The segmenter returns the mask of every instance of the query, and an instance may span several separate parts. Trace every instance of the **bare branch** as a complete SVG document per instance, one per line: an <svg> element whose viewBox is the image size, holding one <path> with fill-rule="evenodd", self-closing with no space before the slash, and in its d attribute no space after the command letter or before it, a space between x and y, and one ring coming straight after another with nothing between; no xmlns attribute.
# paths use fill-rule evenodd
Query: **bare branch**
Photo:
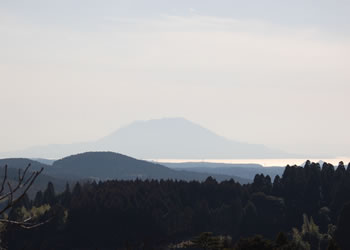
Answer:
<svg viewBox="0 0 350 250"><path fill-rule="evenodd" d="M28 165L24 171L22 176L21 177L21 172L19 168L18 175L18 182L15 188L11 191L1 196L0 197L0 201L5 199L11 195L11 193L15 193L20 188L27 185L28 183L35 174L37 172L33 172L25 183L22 186L23 181L28 170L31 165L32 164L28 164ZM0 194L2 193L1 191Z"/></svg>
<svg viewBox="0 0 350 250"><path fill-rule="evenodd" d="M18 179L20 182L21 176L21 169L18 169Z"/></svg>
<svg viewBox="0 0 350 250"><path fill-rule="evenodd" d="M25 220L21 222L22 221L15 221L4 219L0 219L0 223L16 225L26 229L30 229L38 227L43 225L46 224L52 220L52 218L50 218L45 221L38 223L29 223L28 221L34 218L29 218Z"/></svg>
<svg viewBox="0 0 350 250"><path fill-rule="evenodd" d="M13 190L11 185L9 181L8 184L7 182L10 191L9 194L10 194L10 198L8 200L8 206L11 206L13 201Z"/></svg>
<svg viewBox="0 0 350 250"><path fill-rule="evenodd" d="M36 179L42 172L45 168L41 168L39 171L35 171L30 174L27 179L27 173L31 165L32 164L28 164L28 165L21 174L21 169L18 170L18 182L14 188L12 186L7 176L8 172L8 167L9 166L5 165L5 173L2 182L0 192L0 201L7 199L7 205L0 210L0 216L2 216L8 209L12 208L25 196L29 189L33 184ZM16 221L5 219L0 219L0 223L10 224L19 226L26 229L30 229L38 227L43 225L49 222L52 218L49 219L43 222L35 223L29 222L34 219L31 217L21 221ZM9 191L5 194L3 194L5 186L5 183L7 183ZM17 199L15 195L20 188L24 188L19 194Z"/></svg>
<svg viewBox="0 0 350 250"><path fill-rule="evenodd" d="M19 196L14 200L13 201L13 196L16 191L18 190L22 183L26 173L30 165L28 165L28 166L25 170L19 184L13 189L12 188L9 182L8 183L10 191L6 194L0 197L0 201L4 199L9 197L9 201L7 205L2 209L0 211L0 215L2 214L10 208L14 206L17 202L23 198L29 189L33 184L37 177L41 174L44 169L45 168L41 168L41 169L42 170L33 172L31 175L22 187L26 187L25 188Z"/></svg>
<svg viewBox="0 0 350 250"><path fill-rule="evenodd" d="M5 168L5 174L3 178L3 180L0 191L0 194L3 192L4 188L7 178L7 170L8 166L6 164L4 168Z"/></svg>
<svg viewBox="0 0 350 250"><path fill-rule="evenodd" d="M33 172L23 185L24 186L26 186L31 180L34 176L35 176L36 172Z"/></svg>
<svg viewBox="0 0 350 250"><path fill-rule="evenodd" d="M21 182L22 182L27 172L31 165L30 162L27 167L25 169L21 178Z"/></svg>

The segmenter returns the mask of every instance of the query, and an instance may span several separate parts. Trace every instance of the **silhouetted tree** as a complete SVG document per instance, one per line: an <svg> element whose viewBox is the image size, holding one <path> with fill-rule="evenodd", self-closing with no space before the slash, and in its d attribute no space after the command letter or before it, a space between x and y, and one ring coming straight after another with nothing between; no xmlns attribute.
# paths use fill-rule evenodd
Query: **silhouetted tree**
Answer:
<svg viewBox="0 0 350 250"><path fill-rule="evenodd" d="M43 194L43 203L53 205L56 203L56 199L54 187L52 182L49 182L46 189Z"/></svg>

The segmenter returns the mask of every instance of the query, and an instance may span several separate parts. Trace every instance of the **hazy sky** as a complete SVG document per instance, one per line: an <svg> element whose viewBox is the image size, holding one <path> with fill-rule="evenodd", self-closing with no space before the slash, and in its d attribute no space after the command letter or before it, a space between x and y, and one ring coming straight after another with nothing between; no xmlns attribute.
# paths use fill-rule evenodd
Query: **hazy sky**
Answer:
<svg viewBox="0 0 350 250"><path fill-rule="evenodd" d="M245 142L260 143L294 153L313 154L327 153L350 156L350 118L349 114L350 72L350 1L265 0L245 1L142 0L137 1L77 0L0 0L0 151L10 151L43 144L80 142L97 139L135 120L169 117L184 117L229 138Z"/></svg>

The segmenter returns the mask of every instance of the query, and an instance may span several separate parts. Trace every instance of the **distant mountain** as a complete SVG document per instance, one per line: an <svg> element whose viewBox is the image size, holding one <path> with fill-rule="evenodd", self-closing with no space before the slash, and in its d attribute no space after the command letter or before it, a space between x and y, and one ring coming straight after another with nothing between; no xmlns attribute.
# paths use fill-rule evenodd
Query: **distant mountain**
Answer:
<svg viewBox="0 0 350 250"><path fill-rule="evenodd" d="M182 118L167 118L145 121L138 121L120 129L113 133L99 140L92 142L62 145L53 145L34 147L23 151L6 153L6 155L35 158L58 158L73 154L91 151L109 151L118 152L141 159L237 159L241 158L245 159L252 158L288 158L299 157L280 151L271 149L263 145L239 142L230 140L214 133L209 130L187 120Z"/></svg>
<svg viewBox="0 0 350 250"><path fill-rule="evenodd" d="M232 178L241 183L248 183L249 181L243 178L242 178L220 174L210 174L185 171L181 171L170 169L161 165L142 160L138 160L121 154L110 152L88 152L66 157L60 160L55 161L50 169L49 174L55 176L66 179L93 179L97 180L120 179L126 180L133 179L162 179L195 180L203 181L209 176L211 176L219 181L226 180Z"/></svg>
<svg viewBox="0 0 350 250"><path fill-rule="evenodd" d="M273 180L276 175L282 176L284 171L285 167L264 167L258 164L234 164L220 163L198 162L172 163L165 163L161 162L161 164L168 167L173 169L184 170L195 172L213 174L221 174L230 176L234 176L246 179L253 180L256 174L260 174L269 175Z"/></svg>
<svg viewBox="0 0 350 250"><path fill-rule="evenodd" d="M260 158L291 157L288 154L275 150L270 149L262 145L243 143L229 140L212 132L209 130L182 118L169 118L155 120L135 122L96 142L99 148L111 149L114 151L125 153L139 158L148 159L216 159L251 158Z"/></svg>

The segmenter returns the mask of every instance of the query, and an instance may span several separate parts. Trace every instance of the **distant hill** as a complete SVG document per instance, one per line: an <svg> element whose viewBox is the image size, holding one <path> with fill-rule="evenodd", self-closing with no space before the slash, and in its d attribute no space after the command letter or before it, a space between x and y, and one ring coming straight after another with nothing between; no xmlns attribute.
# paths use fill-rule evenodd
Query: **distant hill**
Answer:
<svg viewBox="0 0 350 250"><path fill-rule="evenodd" d="M7 155L34 158L59 158L68 155L91 151L109 151L118 152L141 159L227 159L272 158L291 158L300 156L293 155L280 151L271 149L263 145L246 143L233 141L218 135L209 130L187 120L182 118L167 118L145 121L138 121L126 126L107 136L99 140L92 142L61 145L53 145L33 147L23 151L4 153L0 155Z"/></svg>
<svg viewBox="0 0 350 250"><path fill-rule="evenodd" d="M52 165L55 160L50 159L38 158L34 158L30 160L33 160L40 163L47 165Z"/></svg>
<svg viewBox="0 0 350 250"><path fill-rule="evenodd" d="M193 180L204 181L207 177L211 176L218 181L233 179L243 184L250 182L250 180L232 175L218 174L184 170L175 170L161 165L146 161L135 159L121 154L110 152L88 152L69 156L53 162L49 161L52 165L47 165L34 160L23 158L14 158L0 159L0 167L7 165L15 181L16 181L18 169L23 169L31 163L31 170L39 170L43 167L44 171L38 178L33 189L37 191L45 188L50 180L57 187L57 191L63 191L66 182L84 181L91 180L98 180L118 179L122 180L139 179L173 179L190 181ZM42 162L46 162L45 159L41 159Z"/></svg>
<svg viewBox="0 0 350 250"><path fill-rule="evenodd" d="M234 164L220 163L198 162L172 163L163 163L163 162L159 164L161 164L168 167L173 169L184 170L201 173L216 174L220 174L239 177L246 179L253 180L256 174L260 174L269 175L273 180L276 175L282 176L284 171L285 167L264 167L258 164Z"/></svg>
<svg viewBox="0 0 350 250"><path fill-rule="evenodd" d="M34 197L37 191L46 189L48 182L52 182L54 184L55 190L58 193L63 191L67 182L66 180L61 179L53 177L48 175L48 171L49 166L40 163L29 159L19 158L14 158L10 159L0 159L0 180L2 181L5 172L4 168L6 164L8 167L8 179L14 186L18 181L18 169L24 170L29 164L32 164L27 175L28 177L31 172L39 170L44 166L44 171L39 175L28 192L28 196Z"/></svg>
<svg viewBox="0 0 350 250"><path fill-rule="evenodd" d="M42 168L46 169L43 171L46 171L50 166L47 165L34 160L29 159L25 158L7 158L3 159L0 159L0 167L5 167L3 166L8 165L9 168L24 169L30 164L32 164L31 165L30 169L34 171L34 170L37 171Z"/></svg>
<svg viewBox="0 0 350 250"><path fill-rule="evenodd" d="M190 162L182 162L176 163L170 162L172 163L166 162L159 162L159 164L172 168L195 168L199 167L210 168L219 168L217 167L226 168L240 168L249 169L247 168L256 169L261 169L265 168L262 165L254 163L224 163L210 162L202 161L196 162L192 162L188 161Z"/></svg>
<svg viewBox="0 0 350 250"><path fill-rule="evenodd" d="M211 176L219 181L226 180L232 178L241 183L246 183L249 181L243 178L242 178L220 174L210 174L187 171L181 171L170 169L161 165L142 160L138 160L121 154L110 152L88 152L66 157L60 160L55 161L49 171L50 175L66 179L93 179L97 180L120 179L126 180L133 179L164 179L193 180L203 181L209 176Z"/></svg>

